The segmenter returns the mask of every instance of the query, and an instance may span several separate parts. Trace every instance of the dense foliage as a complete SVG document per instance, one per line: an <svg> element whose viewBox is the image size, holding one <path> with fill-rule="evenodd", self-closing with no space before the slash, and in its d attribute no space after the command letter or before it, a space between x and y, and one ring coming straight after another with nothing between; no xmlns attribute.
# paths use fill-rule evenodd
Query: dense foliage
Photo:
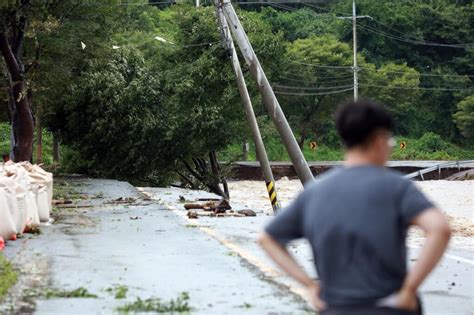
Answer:
<svg viewBox="0 0 474 315"><path fill-rule="evenodd" d="M236 158L243 143L251 140L227 54L222 45L213 7L209 5L197 9L190 5L149 5L146 0L89 2L47 0L30 8L23 59L34 61L35 70L27 76L31 104L36 118L68 148L64 158L72 170L122 178L163 181L182 168L182 161L216 150L227 160ZM468 2L444 0L430 1L414 0L396 1L358 0L358 14L373 17L358 20L360 95L374 98L387 106L396 117L398 138L410 140L407 150L395 152L395 158L467 158L474 144L474 102L473 98L474 60L474 6ZM351 14L351 0L318 5L241 5L238 14L308 159L340 159L341 152L332 117L337 104L352 96L352 21L339 18ZM286 155L244 64L245 77L271 159L287 159ZM8 121L7 89L0 89L0 120ZM319 146L316 152L307 150L307 140L316 140ZM9 136L2 129L2 141L6 142Z"/></svg>

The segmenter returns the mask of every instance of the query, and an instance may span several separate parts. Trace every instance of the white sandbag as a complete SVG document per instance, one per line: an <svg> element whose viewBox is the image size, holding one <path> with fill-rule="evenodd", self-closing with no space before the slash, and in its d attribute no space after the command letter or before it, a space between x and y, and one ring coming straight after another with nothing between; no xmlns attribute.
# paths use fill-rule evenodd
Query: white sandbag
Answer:
<svg viewBox="0 0 474 315"><path fill-rule="evenodd" d="M46 182L48 198L48 203L50 207L50 211L52 209L53 189L53 174L49 172L46 171L38 165L34 165L34 171L42 175Z"/></svg>
<svg viewBox="0 0 474 315"><path fill-rule="evenodd" d="M44 186L39 189L37 199L38 208L39 220L42 222L48 222L50 217L50 213L51 209L49 199L48 192L45 186Z"/></svg>
<svg viewBox="0 0 474 315"><path fill-rule="evenodd" d="M19 222L17 222L17 232L21 234L22 233L24 232L27 224L27 220L26 199L26 187L20 183L17 183L16 188L16 199L17 197L19 215L20 217Z"/></svg>
<svg viewBox="0 0 474 315"><path fill-rule="evenodd" d="M40 224L37 201L38 187L30 177L28 171L18 163L8 162L4 166L4 170L7 175L15 179L17 183L17 189L16 193L18 202L19 213L24 214L25 220L25 224L27 228L35 227Z"/></svg>
<svg viewBox="0 0 474 315"><path fill-rule="evenodd" d="M1 237L5 240L9 240L16 235L17 232L10 212L8 208L9 207L6 198L5 194L6 195L3 191L4 190L0 190L0 237Z"/></svg>
<svg viewBox="0 0 474 315"><path fill-rule="evenodd" d="M35 190L33 186L30 186L26 193L25 197L26 211L26 216L27 226L28 228L35 227L39 226L40 222L38 210L37 199L37 187Z"/></svg>
<svg viewBox="0 0 474 315"><path fill-rule="evenodd" d="M28 183L26 177L26 173L22 168L18 167L12 169L11 167L7 167L4 171L7 176L14 181L14 191L16 196L18 213L17 217L16 226L18 233L23 233L26 227L27 222L26 207L26 195ZM25 172L23 177L21 172Z"/></svg>
<svg viewBox="0 0 474 315"><path fill-rule="evenodd" d="M18 203L15 190L16 186L16 181L9 177L4 176L0 176L0 192L4 197L8 211L9 211L12 219L15 226L15 231L18 232L21 230L21 226L24 222L24 218L21 218L20 212L18 208Z"/></svg>
<svg viewBox="0 0 474 315"><path fill-rule="evenodd" d="M22 162L18 164L20 164L28 173L30 179L30 183L37 185L39 189L37 195L37 203L40 222L48 222L50 214L52 210L52 192L53 177L51 173L45 171L37 165L33 165L28 162Z"/></svg>

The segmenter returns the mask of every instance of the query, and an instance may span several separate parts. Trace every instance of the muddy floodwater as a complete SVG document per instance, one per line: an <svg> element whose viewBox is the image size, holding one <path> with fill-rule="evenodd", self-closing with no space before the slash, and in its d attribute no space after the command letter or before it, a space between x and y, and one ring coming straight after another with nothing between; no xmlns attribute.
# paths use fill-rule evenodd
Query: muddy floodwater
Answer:
<svg viewBox="0 0 474 315"><path fill-rule="evenodd" d="M464 248L474 249L474 181L455 181L437 180L435 181L420 181L416 183L442 211L448 216L453 230L453 235L452 244L459 247ZM229 185L232 201L242 204L259 212L270 213L272 210L269 203L265 185L263 181L232 181ZM299 180L289 180L284 178L276 182L278 197L283 206L287 205L303 190L303 186ZM422 242L423 238L421 231L414 229L410 231L410 241L416 243Z"/></svg>

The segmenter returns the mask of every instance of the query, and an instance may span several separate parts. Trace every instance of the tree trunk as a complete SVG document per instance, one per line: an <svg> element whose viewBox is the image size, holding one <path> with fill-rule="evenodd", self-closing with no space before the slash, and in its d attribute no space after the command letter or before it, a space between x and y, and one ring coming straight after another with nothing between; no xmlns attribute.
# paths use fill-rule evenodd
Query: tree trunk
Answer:
<svg viewBox="0 0 474 315"><path fill-rule="evenodd" d="M242 150L242 160L244 161L248 161L249 147L249 143L247 141L243 144L242 148L243 152Z"/></svg>
<svg viewBox="0 0 474 315"><path fill-rule="evenodd" d="M39 109L37 114L36 117L36 137L37 141L36 146L36 163L40 165L43 161L42 132L41 112L41 109Z"/></svg>
<svg viewBox="0 0 474 315"><path fill-rule="evenodd" d="M0 50L4 59L10 79L10 84L9 95L11 124L13 132L14 141L13 146L12 155L14 162L27 161L31 161L32 157L32 150L34 135L34 125L33 118L29 104L27 95L26 80L24 73L24 68L20 60L21 48L23 44L23 28L19 33L12 51L12 46L9 42L5 33L0 33Z"/></svg>
<svg viewBox="0 0 474 315"><path fill-rule="evenodd" d="M52 150L53 156L53 162L55 163L59 163L60 159L60 152L59 148L60 146L59 141L59 137L58 132L53 132L53 146Z"/></svg>
<svg viewBox="0 0 474 315"><path fill-rule="evenodd" d="M307 132L306 128L304 128L301 134L300 139L298 143L299 146L301 150L303 150L304 144L305 141L307 136Z"/></svg>

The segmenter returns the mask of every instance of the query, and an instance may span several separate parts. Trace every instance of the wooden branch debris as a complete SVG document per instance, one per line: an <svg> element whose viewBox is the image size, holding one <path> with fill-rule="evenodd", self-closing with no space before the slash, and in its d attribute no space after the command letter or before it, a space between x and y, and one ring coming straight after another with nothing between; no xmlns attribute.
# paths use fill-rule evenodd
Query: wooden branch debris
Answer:
<svg viewBox="0 0 474 315"><path fill-rule="evenodd" d="M210 201L203 204L197 203L189 203L184 205L184 209L188 210L187 214L188 218L192 219L196 219L201 216L210 217L239 217L256 216L256 212L252 210L248 209L233 211L227 199L223 199L218 201ZM205 211L198 211L203 210Z"/></svg>

